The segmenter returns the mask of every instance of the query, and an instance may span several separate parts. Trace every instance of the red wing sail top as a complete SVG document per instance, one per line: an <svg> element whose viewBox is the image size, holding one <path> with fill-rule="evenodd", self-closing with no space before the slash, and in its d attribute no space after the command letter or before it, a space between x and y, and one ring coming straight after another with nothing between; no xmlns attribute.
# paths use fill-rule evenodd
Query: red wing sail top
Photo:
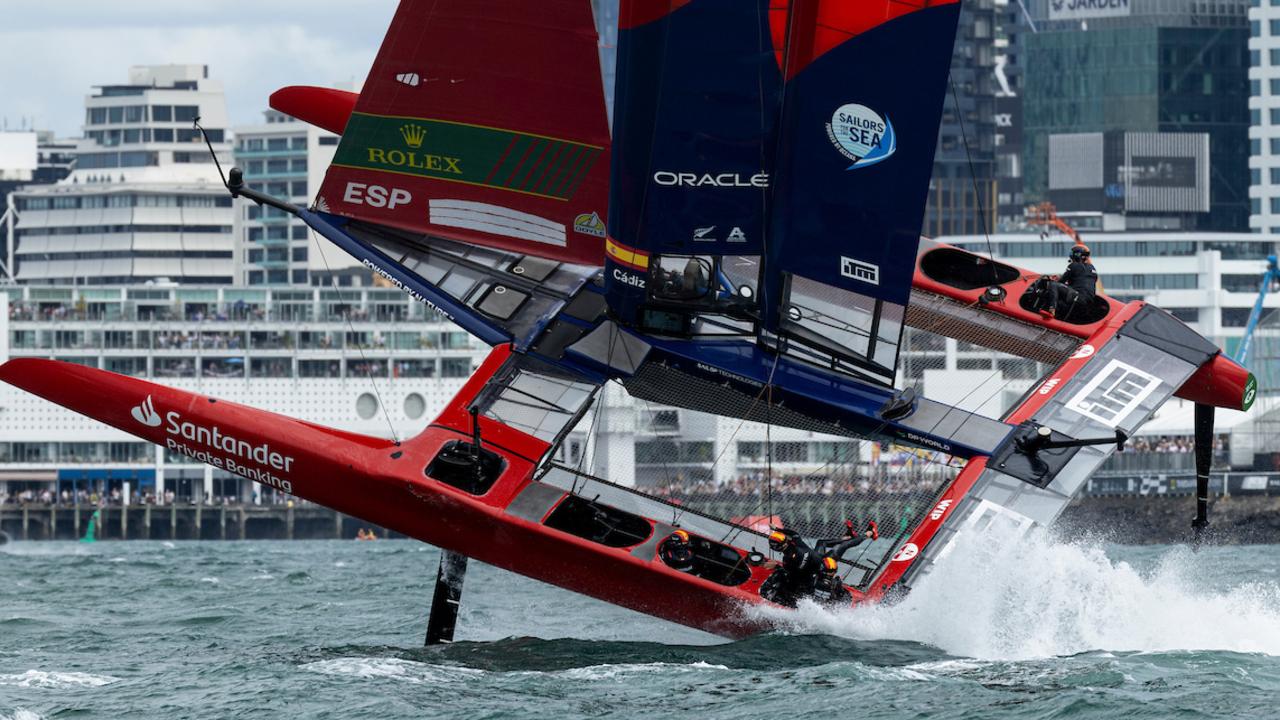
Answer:
<svg viewBox="0 0 1280 720"><path fill-rule="evenodd" d="M513 3L506 0L402 0L352 114L317 200L319 210L403 229L570 262L601 264L608 190L608 128L594 21L589 3L573 0Z"/></svg>

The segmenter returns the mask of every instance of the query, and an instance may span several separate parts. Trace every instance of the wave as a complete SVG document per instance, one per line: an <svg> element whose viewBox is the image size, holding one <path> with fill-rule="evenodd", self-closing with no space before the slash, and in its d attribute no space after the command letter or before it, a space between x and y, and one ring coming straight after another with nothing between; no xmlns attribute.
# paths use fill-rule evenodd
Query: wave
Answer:
<svg viewBox="0 0 1280 720"><path fill-rule="evenodd" d="M464 682L485 674L481 669L431 664L393 657L342 657L307 663L301 666L301 670L332 676L347 676L365 679L387 679L415 684L439 684Z"/></svg>
<svg viewBox="0 0 1280 720"><path fill-rule="evenodd" d="M93 687L98 687L117 682L119 678L106 675L97 675L79 672L55 672L36 670L32 669L20 674L0 674L0 686L7 685L28 688L59 689Z"/></svg>

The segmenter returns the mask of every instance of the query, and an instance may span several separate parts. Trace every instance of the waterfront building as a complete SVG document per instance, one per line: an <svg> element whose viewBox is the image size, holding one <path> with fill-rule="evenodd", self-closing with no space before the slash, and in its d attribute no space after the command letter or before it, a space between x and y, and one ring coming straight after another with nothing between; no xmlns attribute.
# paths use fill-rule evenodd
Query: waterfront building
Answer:
<svg viewBox="0 0 1280 720"><path fill-rule="evenodd" d="M370 273L353 258L310 231L300 220L278 209L243 202L235 211L235 282L247 285L297 285L344 286L368 284ZM304 207L311 204L337 148L338 136L274 110L267 110L262 124L235 128L235 163L243 171L246 184L255 190Z"/></svg>
<svg viewBox="0 0 1280 720"><path fill-rule="evenodd" d="M283 288L137 285L120 286L12 286L0 292L0 362L11 357L47 357L129 375L346 430L385 437L406 437L419 432L460 388L484 354L464 332L398 290L378 288ZM6 385L0 383L0 495L24 490L93 488L102 493L129 484L133 493L163 494L169 489L182 499L227 498L248 501L272 494L250 482L164 450Z"/></svg>
<svg viewBox="0 0 1280 720"><path fill-rule="evenodd" d="M1089 213L1114 230L1211 231L1243 232L1249 228L1248 31L1245 0L1202 3L1197 0L1118 0L1101 4L1068 0L1032 0L1028 4L1039 31L1025 36L1023 166L1028 201L1051 200L1063 211Z"/></svg>
<svg viewBox="0 0 1280 720"><path fill-rule="evenodd" d="M11 267L19 283L49 285L95 285L136 283L149 280L178 283L230 283L233 275L232 205L201 134L192 125L199 117L216 152L225 164L231 160L227 111L221 84L209 78L206 65L164 65L132 67L126 84L100 86L86 100L85 133L75 150L75 170L56 184L27 186L13 193L11 202L18 216Z"/></svg>

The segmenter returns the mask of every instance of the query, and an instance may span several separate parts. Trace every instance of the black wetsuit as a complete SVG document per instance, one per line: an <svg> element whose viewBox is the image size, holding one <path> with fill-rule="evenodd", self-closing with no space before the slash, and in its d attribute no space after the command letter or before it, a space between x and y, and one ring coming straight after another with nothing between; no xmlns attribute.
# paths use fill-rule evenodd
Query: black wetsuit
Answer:
<svg viewBox="0 0 1280 720"><path fill-rule="evenodd" d="M862 543L865 538L860 536L820 540L811 549L796 533L788 532L789 541L784 551L780 566L763 583L760 591L762 596L781 605L795 607L801 598L813 596L819 582L823 558L830 557L839 560L846 551Z"/></svg>
<svg viewBox="0 0 1280 720"><path fill-rule="evenodd" d="M1064 316L1070 313L1073 307L1077 305L1088 307L1096 297L1097 271L1091 264L1072 260L1060 280L1047 283L1049 307L1053 308L1056 314Z"/></svg>

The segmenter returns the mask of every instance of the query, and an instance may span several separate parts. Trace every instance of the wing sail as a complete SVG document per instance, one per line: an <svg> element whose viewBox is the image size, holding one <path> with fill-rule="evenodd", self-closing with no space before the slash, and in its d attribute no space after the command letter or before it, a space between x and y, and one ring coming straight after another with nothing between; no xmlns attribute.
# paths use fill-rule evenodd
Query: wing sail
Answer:
<svg viewBox="0 0 1280 720"><path fill-rule="evenodd" d="M572 0L514 3L497 0L404 0L400 5L364 87L346 123L342 139L316 202L318 210L395 228L564 261L597 265L602 264L607 197L609 136L594 21L589 4Z"/></svg>
<svg viewBox="0 0 1280 720"><path fill-rule="evenodd" d="M623 0L621 6L614 125L607 281L614 311L631 318L648 299L646 291L660 290L660 256L666 256L677 272L705 264L706 277L747 275L754 287L764 245L782 82L773 47L768 0ZM650 268L650 256L659 256Z"/></svg>
<svg viewBox="0 0 1280 720"><path fill-rule="evenodd" d="M904 312L910 292L959 9L955 0L904 2L890 0L850 3L833 0L791 0L784 64L787 79L763 287L767 329L813 353L829 354L883 382L892 382Z"/></svg>

